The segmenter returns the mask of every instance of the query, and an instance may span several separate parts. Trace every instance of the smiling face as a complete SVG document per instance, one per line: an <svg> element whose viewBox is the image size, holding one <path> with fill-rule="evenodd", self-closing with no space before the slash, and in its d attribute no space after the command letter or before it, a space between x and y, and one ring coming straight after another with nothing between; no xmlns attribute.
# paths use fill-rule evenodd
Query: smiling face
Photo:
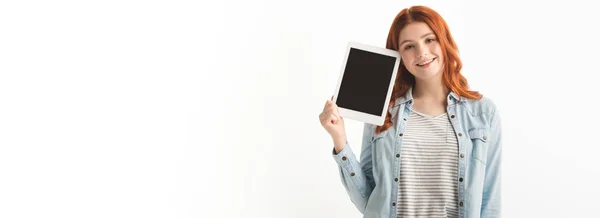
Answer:
<svg viewBox="0 0 600 218"><path fill-rule="evenodd" d="M443 57L442 50L435 34L427 24L423 22L416 22L409 24L402 29L399 36L399 51L401 55L403 63L410 73L420 80L442 79L443 61Z"/></svg>

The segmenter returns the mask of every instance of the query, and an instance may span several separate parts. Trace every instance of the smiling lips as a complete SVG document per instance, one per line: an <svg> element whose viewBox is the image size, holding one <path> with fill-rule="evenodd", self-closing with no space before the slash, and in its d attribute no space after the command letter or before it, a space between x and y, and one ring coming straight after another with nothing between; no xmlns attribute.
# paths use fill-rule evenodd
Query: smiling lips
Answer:
<svg viewBox="0 0 600 218"><path fill-rule="evenodd" d="M427 66L435 60L437 58L433 58L429 60L418 64L416 65L420 67L425 67Z"/></svg>

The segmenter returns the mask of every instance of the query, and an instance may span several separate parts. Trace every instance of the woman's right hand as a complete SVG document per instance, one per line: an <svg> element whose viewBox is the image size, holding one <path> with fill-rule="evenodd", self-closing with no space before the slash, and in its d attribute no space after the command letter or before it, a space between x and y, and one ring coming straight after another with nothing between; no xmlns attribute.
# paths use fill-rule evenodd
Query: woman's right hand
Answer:
<svg viewBox="0 0 600 218"><path fill-rule="evenodd" d="M321 124L330 135L333 141L337 152L339 152L345 145L347 141L346 136L344 123L344 119L340 116L338 111L338 107L333 101L333 95L331 100L327 100L324 108L322 112L319 116L320 122Z"/></svg>

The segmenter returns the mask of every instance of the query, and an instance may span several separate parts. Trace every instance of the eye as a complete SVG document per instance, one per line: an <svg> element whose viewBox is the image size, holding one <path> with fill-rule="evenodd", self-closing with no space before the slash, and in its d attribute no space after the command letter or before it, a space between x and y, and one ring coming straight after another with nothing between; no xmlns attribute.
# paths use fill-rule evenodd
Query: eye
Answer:
<svg viewBox="0 0 600 218"><path fill-rule="evenodd" d="M433 39L426 39L426 42L429 43L437 40Z"/></svg>
<svg viewBox="0 0 600 218"><path fill-rule="evenodd" d="M412 45L407 45L409 46L405 46L404 50L407 50L412 48L414 46Z"/></svg>

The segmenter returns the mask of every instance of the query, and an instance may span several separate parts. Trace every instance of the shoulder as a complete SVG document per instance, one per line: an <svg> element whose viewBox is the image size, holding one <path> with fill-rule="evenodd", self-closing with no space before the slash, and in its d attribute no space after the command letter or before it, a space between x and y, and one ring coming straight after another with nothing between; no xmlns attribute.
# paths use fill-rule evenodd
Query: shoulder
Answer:
<svg viewBox="0 0 600 218"><path fill-rule="evenodd" d="M469 111L472 115L477 116L486 114L489 115L493 114L497 112L497 106L494 100L484 95L479 99L471 99L463 98L463 102L459 104Z"/></svg>

